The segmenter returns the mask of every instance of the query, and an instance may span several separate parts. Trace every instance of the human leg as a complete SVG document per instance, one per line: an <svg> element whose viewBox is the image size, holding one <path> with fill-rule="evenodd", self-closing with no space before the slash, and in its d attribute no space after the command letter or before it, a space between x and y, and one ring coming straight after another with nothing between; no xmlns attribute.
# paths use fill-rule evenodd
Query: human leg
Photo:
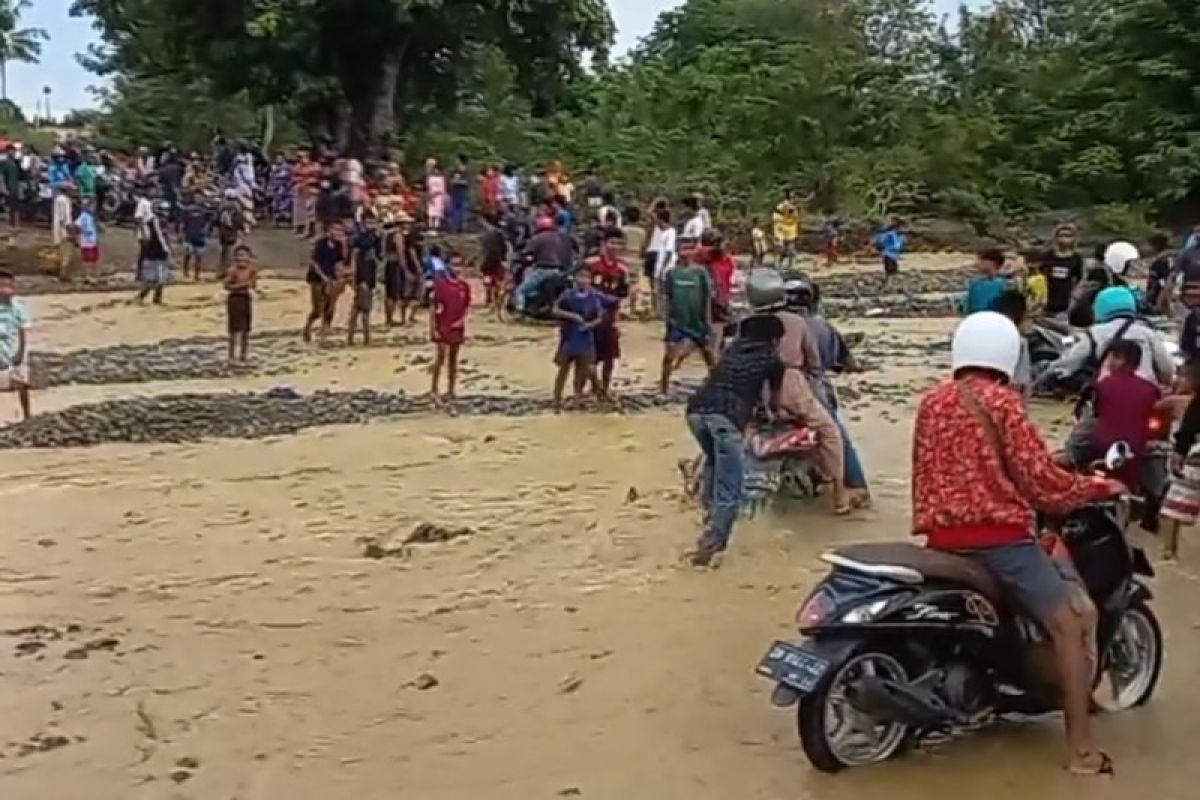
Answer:
<svg viewBox="0 0 1200 800"><path fill-rule="evenodd" d="M712 483L709 521L705 532L700 541L694 562L701 566L707 564L715 554L726 549L741 504L743 483L744 445L742 434L728 419L720 415L704 415L703 421L712 439L711 479Z"/></svg>
<svg viewBox="0 0 1200 800"><path fill-rule="evenodd" d="M447 373L448 383L447 398L453 401L456 397L456 391L458 374L459 356L461 344L458 343L447 344L448 353L447 357L448 365Z"/></svg>

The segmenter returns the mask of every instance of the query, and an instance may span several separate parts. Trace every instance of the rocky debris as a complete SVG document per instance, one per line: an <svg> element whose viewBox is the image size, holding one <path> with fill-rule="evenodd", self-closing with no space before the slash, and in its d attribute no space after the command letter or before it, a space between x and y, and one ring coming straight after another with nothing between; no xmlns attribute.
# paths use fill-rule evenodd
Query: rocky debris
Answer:
<svg viewBox="0 0 1200 800"><path fill-rule="evenodd" d="M290 400L265 393L195 393L125 398L69 407L0 429L0 449L87 446L116 442L148 443L155 442L176 443L193 442L208 438L254 438L291 434L313 426L364 423L374 419L437 412L429 398L366 389L355 391L319 391ZM453 406L459 413L480 416L525 417L553 411L550 396L503 396L478 394L460 397ZM653 391L632 392L622 397L622 411L628 413L678 406L686 401L695 386L677 386L666 398Z"/></svg>
<svg viewBox="0 0 1200 800"><path fill-rule="evenodd" d="M410 553L410 548L403 544L392 544L384 542L374 537L361 537L357 540L363 547L362 556L379 561L385 558L406 558Z"/></svg>
<svg viewBox="0 0 1200 800"><path fill-rule="evenodd" d="M169 776L172 781L178 784L186 782L191 778L193 774L191 771L184 769L175 769L169 773Z"/></svg>
<svg viewBox="0 0 1200 800"><path fill-rule="evenodd" d="M428 522L422 522L416 526L403 542L407 544L441 543L464 537L474 536L475 531L468 527L451 528Z"/></svg>
<svg viewBox="0 0 1200 800"><path fill-rule="evenodd" d="M822 307L831 317L847 319L876 318L924 318L953 317L959 315L958 303L961 292L954 295L891 295L872 298L834 299L822 302Z"/></svg>
<svg viewBox="0 0 1200 800"><path fill-rule="evenodd" d="M886 280L881 267L877 266L862 266L860 272L851 274L813 275L818 283L822 299L860 299L931 294L963 294L970 280L978 275L977 269L970 264L958 269L936 270L905 270L902 264L901 272Z"/></svg>
<svg viewBox="0 0 1200 800"><path fill-rule="evenodd" d="M87 283L80 281L69 282L60 280L56 275L20 275L19 280L20 293L26 296L43 295L98 293L125 291L131 293L139 287L131 272L126 273L102 275L92 282Z"/></svg>
<svg viewBox="0 0 1200 800"><path fill-rule="evenodd" d="M572 673L565 676L559 683L558 689L561 694L572 694L579 690L583 683L583 679Z"/></svg>
<svg viewBox="0 0 1200 800"><path fill-rule="evenodd" d="M72 743L69 738L60 734L42 733L37 733L24 742L16 744L16 754L22 757L40 753L44 753L64 747Z"/></svg>
<svg viewBox="0 0 1200 800"><path fill-rule="evenodd" d="M440 682L434 675L428 672L423 672L418 675L411 683L410 685L420 691L426 691L434 688L438 686Z"/></svg>
<svg viewBox="0 0 1200 800"><path fill-rule="evenodd" d="M87 659L92 652L114 652L120 643L118 639L114 637L102 637L88 642L82 645L71 648L64 653L64 658L71 660L80 660Z"/></svg>

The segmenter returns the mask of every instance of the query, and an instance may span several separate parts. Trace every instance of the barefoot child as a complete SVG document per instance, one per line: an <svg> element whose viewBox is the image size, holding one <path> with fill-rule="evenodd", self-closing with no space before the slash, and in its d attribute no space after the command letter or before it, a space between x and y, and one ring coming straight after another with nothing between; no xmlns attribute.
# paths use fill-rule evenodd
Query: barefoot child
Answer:
<svg viewBox="0 0 1200 800"><path fill-rule="evenodd" d="M80 212L74 222L74 226L78 239L85 281L90 282L96 278L100 263L100 246L99 231L92 200L86 198L82 203Z"/></svg>
<svg viewBox="0 0 1200 800"><path fill-rule="evenodd" d="M585 385L590 382L594 390L598 385L595 369L596 357L596 329L606 321L604 297L593 288L591 270L584 266L576 275L575 285L561 294L554 308L554 316L562 321L559 343L554 360L559 369L555 379L553 400L556 414L561 411L562 396L568 374L574 367L574 395L577 402L581 398Z"/></svg>
<svg viewBox="0 0 1200 800"><path fill-rule="evenodd" d="M664 395L668 393L671 375L694 350L700 352L709 370L716 364L712 348L713 328L712 308L715 295L713 281L706 267L695 260L705 255L696 249L687 263L677 266L668 273L663 286L663 314L667 321L661 377L661 390Z"/></svg>
<svg viewBox="0 0 1200 800"><path fill-rule="evenodd" d="M469 284L457 274L444 267L432 280L431 339L436 345L437 351L432 373L431 396L436 404L440 404L439 385L443 365L447 370L447 400L455 400L460 347L465 339L467 319L471 302L471 292Z"/></svg>
<svg viewBox="0 0 1200 800"><path fill-rule="evenodd" d="M225 285L227 293L227 324L229 339L229 360L234 360L236 351L242 363L247 361L249 337L252 329L252 292L257 291L257 274L253 259L253 253L250 247L243 244L236 247L233 253L233 262L226 274Z"/></svg>
<svg viewBox="0 0 1200 800"><path fill-rule="evenodd" d="M624 242L623 232L619 229L611 229L605 232L600 253L591 265L593 286L600 293L605 306L604 319L594 332L596 357L600 370L600 385L598 394L603 401L609 399L615 365L621 356L618 322L621 302L630 295L629 269L618 255Z"/></svg>
<svg viewBox="0 0 1200 800"><path fill-rule="evenodd" d="M348 344L354 346L356 329L361 321L364 345L370 346L370 317L378 276L378 268L383 256L383 240L376 225L374 212L368 208L363 210L363 220L357 227L351 246L351 257L354 282L353 304L348 327Z"/></svg>
<svg viewBox="0 0 1200 800"><path fill-rule="evenodd" d="M348 259L344 242L342 223L336 221L327 225L325 235L316 241L313 247L306 279L310 289L310 311L303 330L304 341L311 341L313 325L320 319L322 339L326 336L332 324L337 298L341 288L340 282Z"/></svg>
<svg viewBox="0 0 1200 800"><path fill-rule="evenodd" d="M30 380L28 364L28 339L29 317L24 305L16 296L15 276L10 272L0 270L0 392L13 392L17 394L24 420L31 416L29 390Z"/></svg>

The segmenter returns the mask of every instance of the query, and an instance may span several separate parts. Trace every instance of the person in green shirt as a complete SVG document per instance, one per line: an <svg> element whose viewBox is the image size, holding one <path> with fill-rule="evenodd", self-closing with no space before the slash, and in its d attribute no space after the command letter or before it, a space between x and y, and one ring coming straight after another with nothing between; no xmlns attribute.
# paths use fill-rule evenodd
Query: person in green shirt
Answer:
<svg viewBox="0 0 1200 800"><path fill-rule="evenodd" d="M3 184L3 189L6 196L6 202L9 224L14 227L18 226L21 198L21 184L22 170L20 161L15 147L10 144L7 148L5 156L0 162L0 180Z"/></svg>
<svg viewBox="0 0 1200 800"><path fill-rule="evenodd" d="M707 256L707 248L697 247L691 250L686 261L669 270L663 279L663 313L667 326L661 376L661 390L664 395L668 393L671 374L695 349L700 352L709 370L715 365L715 358L710 346L713 339L712 305L714 298L714 285L704 262Z"/></svg>
<svg viewBox="0 0 1200 800"><path fill-rule="evenodd" d="M81 198L85 200L96 200L97 172L93 154L89 153L76 171L75 177Z"/></svg>

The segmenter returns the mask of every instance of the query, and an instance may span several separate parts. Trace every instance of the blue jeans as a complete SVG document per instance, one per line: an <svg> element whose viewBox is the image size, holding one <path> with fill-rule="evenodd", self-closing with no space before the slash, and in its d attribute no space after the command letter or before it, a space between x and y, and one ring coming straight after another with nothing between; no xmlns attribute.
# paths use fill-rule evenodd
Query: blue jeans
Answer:
<svg viewBox="0 0 1200 800"><path fill-rule="evenodd" d="M450 196L451 204L449 225L453 232L460 233L464 231L468 219L469 209L469 191L465 188L456 188L452 187Z"/></svg>
<svg viewBox="0 0 1200 800"><path fill-rule="evenodd" d="M743 487L744 445L742 433L726 416L718 414L689 414L686 420L706 459L702 496L704 506L708 513L708 524L701 543L715 550L725 550L741 505Z"/></svg>
<svg viewBox="0 0 1200 800"><path fill-rule="evenodd" d="M852 442L848 429L845 425L837 405L835 394L825 378L813 381L814 392L822 404L833 418L842 435L845 472L843 479L846 489L865 489L869 488L863 465L858 453Z"/></svg>

